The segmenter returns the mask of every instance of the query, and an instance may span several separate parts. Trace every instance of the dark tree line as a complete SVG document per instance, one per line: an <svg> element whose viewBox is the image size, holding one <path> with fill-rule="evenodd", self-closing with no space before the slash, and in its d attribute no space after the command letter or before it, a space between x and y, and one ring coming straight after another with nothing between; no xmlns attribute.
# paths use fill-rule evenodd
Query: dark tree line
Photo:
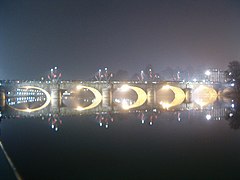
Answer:
<svg viewBox="0 0 240 180"><path fill-rule="evenodd" d="M240 62L238 61L233 61L229 62L227 71L226 72L227 81L232 84L234 84L235 91L238 92L240 91Z"/></svg>

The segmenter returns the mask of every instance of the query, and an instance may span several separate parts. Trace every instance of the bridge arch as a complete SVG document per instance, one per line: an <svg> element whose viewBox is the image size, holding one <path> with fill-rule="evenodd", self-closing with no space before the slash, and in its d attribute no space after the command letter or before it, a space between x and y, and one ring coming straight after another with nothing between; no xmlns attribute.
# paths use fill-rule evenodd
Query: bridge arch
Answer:
<svg viewBox="0 0 240 180"><path fill-rule="evenodd" d="M122 108L126 110L129 109L136 108L141 106L145 103L147 99L147 95L145 91L141 88L140 87L132 86L125 84L123 85L122 85L120 89L124 89L122 90L127 89L125 90L129 89L133 90L137 95L137 99L136 102L130 105L126 104L122 104Z"/></svg>
<svg viewBox="0 0 240 180"><path fill-rule="evenodd" d="M94 94L95 98L95 99L89 106L83 107L79 106L75 109L79 111L88 110L96 107L101 103L102 99L102 96L100 92L96 89L92 87L81 85L79 85L75 88L77 88L77 90L83 89L84 88L89 90Z"/></svg>
<svg viewBox="0 0 240 180"><path fill-rule="evenodd" d="M34 89L42 91L46 97L46 99L45 103L41 106L36 108L30 109L29 108L25 109L24 109L17 108L7 105L11 108L17 111L26 112L31 112L38 111L42 109L43 109L48 106L51 101L51 97L49 93L45 90L39 87L33 86L23 86L21 87L17 87L20 89Z"/></svg>

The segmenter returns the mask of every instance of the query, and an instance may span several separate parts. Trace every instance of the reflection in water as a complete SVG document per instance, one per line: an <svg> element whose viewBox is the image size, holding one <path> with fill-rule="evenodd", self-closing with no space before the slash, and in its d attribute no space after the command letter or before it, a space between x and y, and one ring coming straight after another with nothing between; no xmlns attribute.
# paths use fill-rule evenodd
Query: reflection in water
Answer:
<svg viewBox="0 0 240 180"><path fill-rule="evenodd" d="M232 100L231 107L227 113L226 112L226 117L225 117L228 122L229 120L229 124L230 128L235 129L239 129L240 127L240 103L238 102L233 103L235 102Z"/></svg>
<svg viewBox="0 0 240 180"><path fill-rule="evenodd" d="M147 121L148 124L149 122L149 125L153 125L153 123L157 120L160 113L160 109L159 111L156 109L155 109L148 111L149 110L145 110L139 111L137 113L137 118L140 119L142 124L143 124Z"/></svg>
<svg viewBox="0 0 240 180"><path fill-rule="evenodd" d="M196 89L195 89L192 95L192 98L194 102L202 107L212 103L215 102L218 96L216 91L212 88L205 86L201 85Z"/></svg>
<svg viewBox="0 0 240 180"><path fill-rule="evenodd" d="M50 114L49 115L48 122L52 129L56 131L58 131L60 125L62 125L62 121L59 116L58 114L52 114L54 115Z"/></svg>
<svg viewBox="0 0 240 180"><path fill-rule="evenodd" d="M10 107L17 111L27 112L31 112L38 111L48 106L51 100L51 96L50 95L47 91L43 89L38 87L28 86L24 86L20 88L18 88L10 93L9 91L7 98L7 103L9 106Z"/></svg>
<svg viewBox="0 0 240 180"><path fill-rule="evenodd" d="M230 103L226 103L218 101L211 105L205 106L200 109L194 109L196 108L191 109L192 105L185 104L185 108L183 108L176 110L169 110L156 108L146 109L138 109L126 111L119 111L113 110L106 112L105 111L91 112L87 115L96 114L95 119L100 127L109 128L111 123L117 123L119 115L124 114L129 114L130 116L134 115L138 119L140 120L141 124L147 124L151 126L153 125L160 119L172 120L177 122L181 122L187 119L191 119L197 115L201 115L204 119L208 121L213 120L222 120L226 119L229 123L230 127L234 129L240 129L240 108L239 104L234 104L232 100ZM65 112L60 110L59 113L52 113L50 108L46 111L38 113L29 113L18 111L14 111L13 109L5 108L0 114L0 119L14 118L18 118L22 117L27 118L39 117L43 120L47 120L51 128L55 131L59 131L59 129L63 124L64 116L69 116L72 114L65 114ZM73 113L72 116L80 116L78 115Z"/></svg>
<svg viewBox="0 0 240 180"><path fill-rule="evenodd" d="M104 114L98 114L96 115L96 119L99 124L100 127L103 127L108 128L109 127L109 123L114 121L114 119L111 114L112 113L108 113Z"/></svg>
<svg viewBox="0 0 240 180"><path fill-rule="evenodd" d="M152 125L163 115L167 112L171 118L180 122L183 120L182 114L186 112L189 116L195 112L200 112L206 120L220 120L226 118L229 122L231 128L236 129L240 128L240 123L239 119L240 113L239 105L232 102L223 102L217 99L218 96L216 91L212 88L200 85L194 91L192 95L192 102L185 103L185 93L182 89L168 85L164 85L157 93L156 104L148 105L146 92L139 88L134 86L124 85L116 89L115 90L112 96L112 104L106 108L103 105L101 93L94 88L78 85L77 87L69 91L63 93L61 105L52 103L51 106L47 106L50 101L50 95L40 88L28 86L17 89L7 96L6 103L8 106L4 107L0 115L0 119L4 118L19 117L40 117L43 119L47 119L50 126L54 131L58 131L62 123L61 117L75 115L92 114L96 115L96 120L100 127L109 128L110 123L116 122L116 118L112 118L114 114L129 113L133 113L141 122L141 124L147 124Z"/></svg>

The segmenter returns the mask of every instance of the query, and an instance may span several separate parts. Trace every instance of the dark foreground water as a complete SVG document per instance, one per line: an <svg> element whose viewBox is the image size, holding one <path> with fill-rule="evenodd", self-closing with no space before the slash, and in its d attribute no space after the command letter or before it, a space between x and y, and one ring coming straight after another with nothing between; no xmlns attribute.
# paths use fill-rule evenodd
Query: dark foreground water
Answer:
<svg viewBox="0 0 240 180"><path fill-rule="evenodd" d="M142 124L135 114L130 114L116 115L113 122L109 123L109 128L100 127L94 115L84 116L62 117L62 124L56 133L49 125L49 122L40 118L24 118L4 119L1 123L1 138L5 148L23 179L154 179L158 178L197 179L222 179L239 178L240 158L240 130L233 129L230 122L224 119L218 120L213 119L207 120L206 113L185 111L181 113L181 120L175 112L163 112L151 126L147 120Z"/></svg>

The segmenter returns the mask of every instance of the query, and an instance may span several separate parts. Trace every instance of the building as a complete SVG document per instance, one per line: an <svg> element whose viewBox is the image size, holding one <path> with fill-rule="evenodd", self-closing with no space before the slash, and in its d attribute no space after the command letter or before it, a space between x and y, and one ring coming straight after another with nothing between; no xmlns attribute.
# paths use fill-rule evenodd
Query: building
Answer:
<svg viewBox="0 0 240 180"><path fill-rule="evenodd" d="M216 83L224 83L226 82L226 78L225 71L219 69L213 68L215 69L209 69L205 72L206 80L207 81L213 82Z"/></svg>

